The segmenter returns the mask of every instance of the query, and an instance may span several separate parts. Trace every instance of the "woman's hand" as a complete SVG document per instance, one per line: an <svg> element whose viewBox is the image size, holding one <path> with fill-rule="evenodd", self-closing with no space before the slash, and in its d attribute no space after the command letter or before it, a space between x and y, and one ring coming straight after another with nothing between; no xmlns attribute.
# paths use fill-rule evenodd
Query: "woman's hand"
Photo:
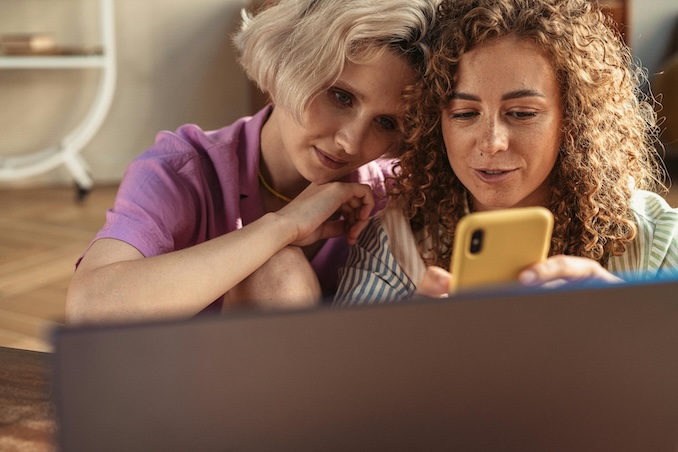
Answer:
<svg viewBox="0 0 678 452"><path fill-rule="evenodd" d="M588 258L563 255L555 255L542 262L534 265L522 271L519 276L520 282L526 286L532 286L555 287L570 282L575 282L593 280L612 283L622 282L623 280L614 275L601 266L598 262Z"/></svg>
<svg viewBox="0 0 678 452"><path fill-rule="evenodd" d="M319 240L346 234L348 242L352 246L356 241L358 236L367 224L371 212L375 204L371 189L368 185L343 182L332 182L320 185L311 184L298 196L290 203L276 213L295 223L297 231L296 238L292 240L291 245L303 246L311 244ZM339 219L332 219L337 212L343 216Z"/></svg>
<svg viewBox="0 0 678 452"><path fill-rule="evenodd" d="M417 286L416 294L434 297L443 297L448 296L451 277L451 273L441 267L433 266L429 266L426 270L421 282Z"/></svg>
<svg viewBox="0 0 678 452"><path fill-rule="evenodd" d="M577 282L595 280L611 283L617 283L623 280L609 272L596 261L586 258L562 255L557 255L549 258L543 262L533 265L519 273L519 280L522 285L534 287L554 287L571 282ZM444 269L436 266L429 266L426 271L422 280L417 287L417 294L434 297L442 297L448 295L451 273Z"/></svg>

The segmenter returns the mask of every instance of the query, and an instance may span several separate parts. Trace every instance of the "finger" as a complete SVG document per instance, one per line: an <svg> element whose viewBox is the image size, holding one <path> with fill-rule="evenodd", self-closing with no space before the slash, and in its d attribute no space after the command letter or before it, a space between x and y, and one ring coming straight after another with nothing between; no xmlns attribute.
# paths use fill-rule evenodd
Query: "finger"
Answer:
<svg viewBox="0 0 678 452"><path fill-rule="evenodd" d="M362 220L364 220L368 218L374 208L375 204L374 198L370 187L363 184L355 184L353 192L354 196L351 200L351 206L358 211L357 217Z"/></svg>
<svg viewBox="0 0 678 452"><path fill-rule="evenodd" d="M347 240L350 245L354 245L356 242L361 232L362 232L369 222L368 220L360 220L351 225L348 226L346 232Z"/></svg>
<svg viewBox="0 0 678 452"><path fill-rule="evenodd" d="M373 208L373 204L369 202L372 198L363 198L353 197L345 203L341 205L340 210L342 214L347 221L351 225L368 219Z"/></svg>
<svg viewBox="0 0 678 452"><path fill-rule="evenodd" d="M339 210L341 211L341 215L347 223L347 229L358 221L358 217L357 212L355 208L350 208L347 206L341 206L343 207Z"/></svg>
<svg viewBox="0 0 678 452"><path fill-rule="evenodd" d="M319 229L320 233L319 235L319 239L324 239L336 237L341 236L346 234L345 229L345 220L330 220L325 222L321 225Z"/></svg>
<svg viewBox="0 0 678 452"><path fill-rule="evenodd" d="M591 259L573 256L557 255L549 258L545 261L534 265L525 270L519 275L519 279L522 284L530 286L544 285L548 283L556 285L558 280L570 282L595 279L607 282L618 282L622 280L615 276L602 267L598 262Z"/></svg>
<svg viewBox="0 0 678 452"><path fill-rule="evenodd" d="M339 220L334 220L328 221L322 224L319 229L318 239L326 239L345 235L349 245L354 245L360 234L369 221L363 221L357 222L351 226L343 219Z"/></svg>
<svg viewBox="0 0 678 452"><path fill-rule="evenodd" d="M358 197L354 196L345 202L344 205L345 206L352 210L359 210L364 204L363 198Z"/></svg>
<svg viewBox="0 0 678 452"><path fill-rule="evenodd" d="M449 292L449 287L451 276L451 274L442 268L435 266L429 266L427 269L420 283L417 287L417 293L423 295L434 297L438 297L447 296Z"/></svg>

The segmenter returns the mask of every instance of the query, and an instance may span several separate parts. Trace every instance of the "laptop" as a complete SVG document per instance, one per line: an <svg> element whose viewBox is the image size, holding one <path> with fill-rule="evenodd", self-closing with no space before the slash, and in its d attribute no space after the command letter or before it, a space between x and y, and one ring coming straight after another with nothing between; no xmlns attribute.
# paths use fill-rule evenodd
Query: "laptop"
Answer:
<svg viewBox="0 0 678 452"><path fill-rule="evenodd" d="M449 299L417 299L406 303L340 308L327 307L287 312L242 312L234 315L142 324L56 329L53 371L61 450L68 451L393 451L452 450L475 451L678 451L678 280L659 281L600 286L577 286L548 290L517 290L459 295Z"/></svg>

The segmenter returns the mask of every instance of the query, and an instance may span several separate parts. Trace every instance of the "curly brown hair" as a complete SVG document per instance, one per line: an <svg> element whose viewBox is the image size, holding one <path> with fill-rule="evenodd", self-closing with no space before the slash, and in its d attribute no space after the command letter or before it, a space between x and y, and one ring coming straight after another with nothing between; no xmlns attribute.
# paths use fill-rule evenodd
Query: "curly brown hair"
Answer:
<svg viewBox="0 0 678 452"><path fill-rule="evenodd" d="M448 267L456 224L465 213L467 191L451 169L445 150L441 128L441 114L453 96L457 64L465 52L496 38L511 36L532 41L542 49L550 60L557 76L563 103L563 136L559 157L549 177L552 190L548 207L556 217L550 254L566 254L591 258L605 265L611 256L622 254L638 232L629 203L634 188L665 192L666 172L658 152L658 130L652 98L642 92L642 88L647 78L642 69L635 65L630 52L609 18L587 0L444 0L439 7L436 26L431 34L432 52L424 78L412 93L406 118L407 148L396 168L396 176L390 189L391 202L395 203L410 221L413 231L421 238L420 249L427 263Z"/></svg>

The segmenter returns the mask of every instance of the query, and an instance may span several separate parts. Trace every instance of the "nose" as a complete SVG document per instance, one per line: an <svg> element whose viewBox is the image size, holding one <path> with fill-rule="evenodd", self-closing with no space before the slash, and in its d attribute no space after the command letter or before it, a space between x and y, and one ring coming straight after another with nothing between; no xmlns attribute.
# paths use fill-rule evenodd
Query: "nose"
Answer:
<svg viewBox="0 0 678 452"><path fill-rule="evenodd" d="M508 143L508 132L505 124L495 118L487 118L483 125L482 135L480 138L479 146L481 151L488 154L493 154L507 149Z"/></svg>
<svg viewBox="0 0 678 452"><path fill-rule="evenodd" d="M337 145L343 149L345 153L352 155L356 155L360 153L364 144L368 137L370 126L369 121L353 118L342 123L335 134L335 141Z"/></svg>

